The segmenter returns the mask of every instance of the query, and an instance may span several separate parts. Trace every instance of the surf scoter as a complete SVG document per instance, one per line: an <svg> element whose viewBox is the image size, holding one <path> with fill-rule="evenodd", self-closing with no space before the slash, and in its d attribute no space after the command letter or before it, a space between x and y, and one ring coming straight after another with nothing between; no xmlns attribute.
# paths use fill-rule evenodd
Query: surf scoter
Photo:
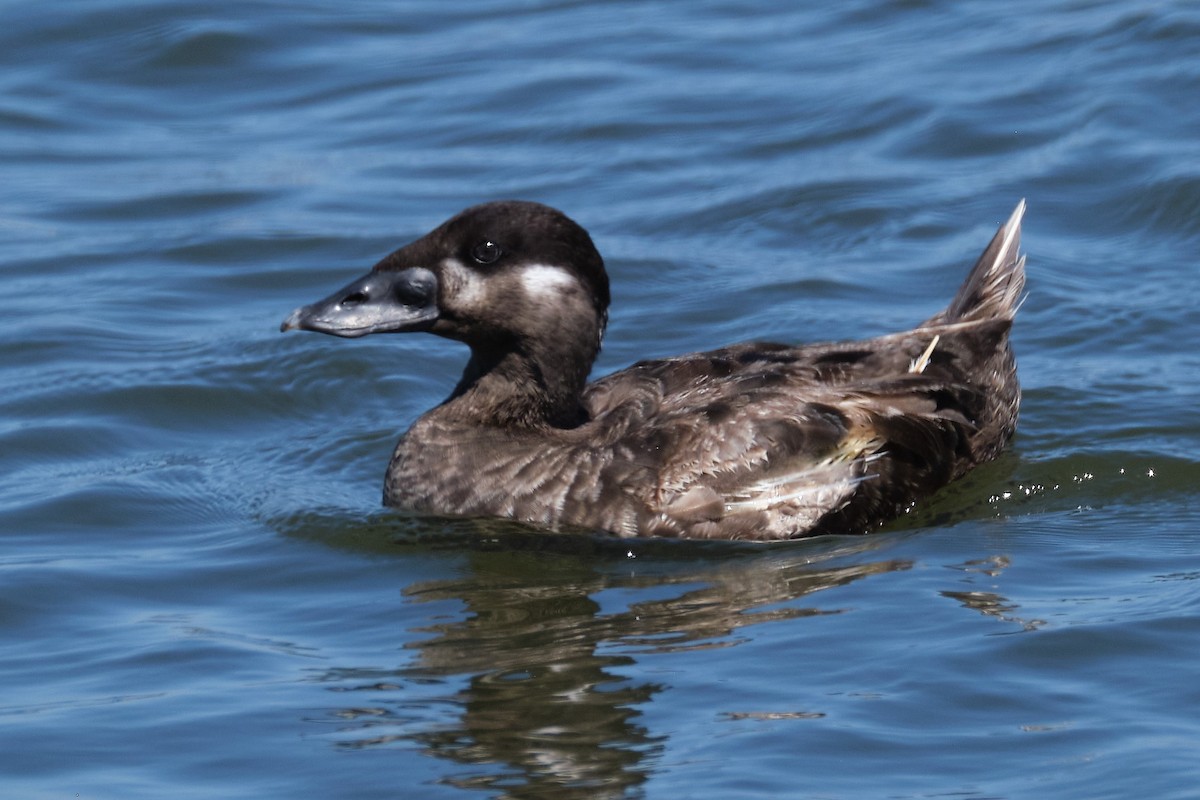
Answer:
<svg viewBox="0 0 1200 800"><path fill-rule="evenodd" d="M466 343L471 353L464 374L448 399L419 418L399 441L387 469L383 498L386 505L432 514L504 517L551 529L577 527L631 536L766 540L870 531L1001 451L1015 430L1020 394L1009 333L1024 283L1024 257L1018 253L1024 200L996 233L949 306L910 331L859 341L800 345L754 342L672 358L644 361L589 384L587 379L604 333L610 296L604 264L586 231L558 210L530 201L501 201L471 207L376 264L370 272L329 297L294 311L281 326L355 338L374 333L424 331Z"/></svg>

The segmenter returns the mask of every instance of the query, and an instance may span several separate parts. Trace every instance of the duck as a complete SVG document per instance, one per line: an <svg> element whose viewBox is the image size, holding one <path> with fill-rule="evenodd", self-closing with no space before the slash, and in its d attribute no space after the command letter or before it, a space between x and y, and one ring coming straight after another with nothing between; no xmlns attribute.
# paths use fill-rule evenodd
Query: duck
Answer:
<svg viewBox="0 0 1200 800"><path fill-rule="evenodd" d="M561 211L533 201L503 200L472 206L379 261L367 274L322 300L296 309L282 322L281 331L306 330L348 338L384 333L424 332L462 343L470 349L464 372L447 399L415 420L396 445L386 471L382 501L386 506L439 517L505 518L546 530L642 537L768 541L872 532L905 513L974 467L997 458L1015 432L1021 394L1009 335L1025 286L1025 257L1020 251L1024 199L997 231L947 307L909 330L860 340L803 344L750 341L704 352L646 360L588 383L607 324L611 292L604 262L587 231Z"/></svg>

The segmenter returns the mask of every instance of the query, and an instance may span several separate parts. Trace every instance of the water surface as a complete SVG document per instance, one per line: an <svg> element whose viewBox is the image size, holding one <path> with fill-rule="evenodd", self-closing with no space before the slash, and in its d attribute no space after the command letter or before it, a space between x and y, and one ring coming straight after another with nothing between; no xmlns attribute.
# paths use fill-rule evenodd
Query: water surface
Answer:
<svg viewBox="0 0 1200 800"><path fill-rule="evenodd" d="M775 2L707 2L225 3L102 0L0 8L0 274L5 320L0 337L0 786L7 797L803 798L1187 798L1200 786L1200 550L1198 534L1200 158L1200 10L1190 2L849 2L811 9ZM598 375L641 359L758 338L807 341L868 336L910 326L943 306L995 227L1024 196L1030 291L1014 333L1026 398L1012 450L882 533L753 548L539 535L514 525L401 516L378 507L383 469L398 433L451 389L466 355L457 344L417 336L348 341L276 333L279 321L465 206L507 196L560 206L592 232L614 279L614 309Z"/></svg>

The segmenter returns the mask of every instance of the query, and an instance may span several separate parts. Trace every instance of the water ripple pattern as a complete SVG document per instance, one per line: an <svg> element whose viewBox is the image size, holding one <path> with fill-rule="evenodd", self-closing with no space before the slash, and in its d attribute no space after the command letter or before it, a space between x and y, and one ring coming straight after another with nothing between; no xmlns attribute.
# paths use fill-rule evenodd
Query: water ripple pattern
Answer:
<svg viewBox="0 0 1200 800"><path fill-rule="evenodd" d="M510 0L343 3L69 0L0 10L0 538L0 795L25 798L879 798L1194 798L1200 782L1200 458L1200 102L1200 6L1193 2L847 0L836 4ZM347 342L277 334L280 319L465 206L511 196L560 206L591 231L611 271L615 301L598 375L639 360L756 338L795 341L854 338L908 327L942 307L998 222L1027 197L1028 296L1013 332L1025 392L1019 433L1010 451L874 537L833 537L764 548L550 536L502 522L422 518L379 508L383 469L399 432L452 388L466 355L457 344L418 336Z"/></svg>

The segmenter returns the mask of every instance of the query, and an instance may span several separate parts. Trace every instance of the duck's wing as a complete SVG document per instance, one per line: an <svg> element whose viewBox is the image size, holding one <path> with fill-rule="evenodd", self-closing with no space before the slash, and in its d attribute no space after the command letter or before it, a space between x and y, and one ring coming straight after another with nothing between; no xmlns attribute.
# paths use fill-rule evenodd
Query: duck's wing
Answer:
<svg viewBox="0 0 1200 800"><path fill-rule="evenodd" d="M982 402L975 391L953 379L929 335L916 332L862 342L799 348L768 344L746 344L710 353L641 364L594 384L586 399L602 433L591 441L610 450L603 480L641 493L640 533L704 538L779 539L829 531L860 532L880 518L894 516L896 507L949 481L968 457L973 412Z"/></svg>
<svg viewBox="0 0 1200 800"><path fill-rule="evenodd" d="M860 532L879 524L998 452L1014 431L1020 395L1008 334L1024 287L1024 258L1020 253L1023 200L990 241L949 306L914 330L870 340L796 347L757 343L637 365L591 385L583 401L591 414L587 442L600 448L604 486L620 487L624 497L621 531L648 534L722 538L783 538L827 532Z"/></svg>

